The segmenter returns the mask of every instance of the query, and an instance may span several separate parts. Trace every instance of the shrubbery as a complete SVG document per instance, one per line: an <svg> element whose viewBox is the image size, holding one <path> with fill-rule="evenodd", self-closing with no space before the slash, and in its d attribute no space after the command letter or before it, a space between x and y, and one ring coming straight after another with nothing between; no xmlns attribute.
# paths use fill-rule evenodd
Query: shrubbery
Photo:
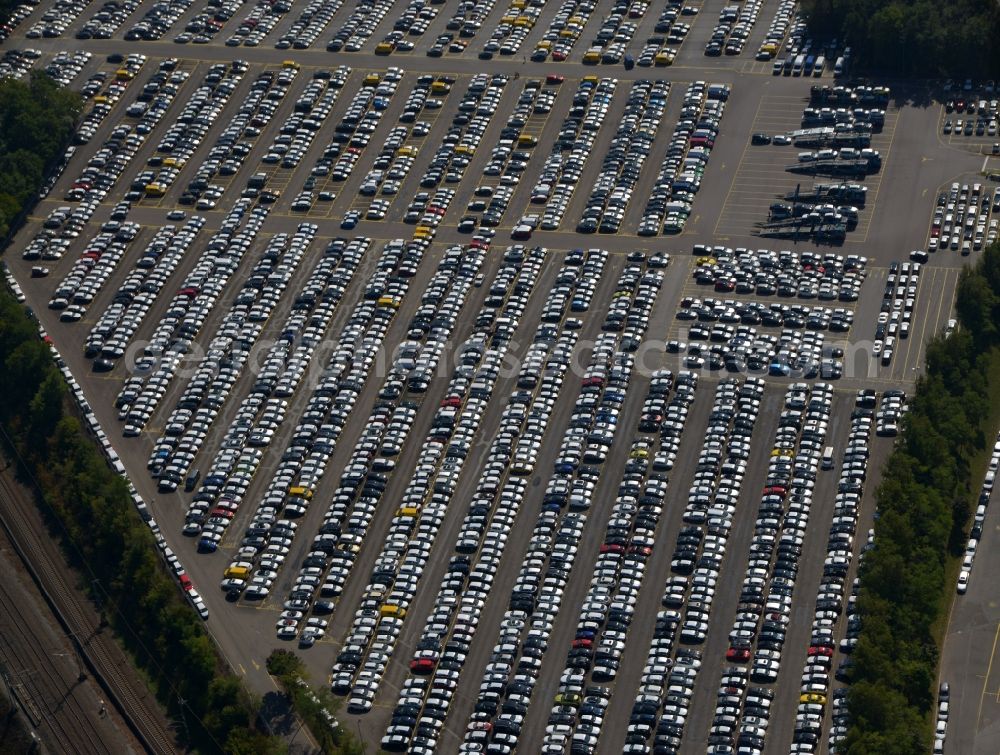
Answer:
<svg viewBox="0 0 1000 755"><path fill-rule="evenodd" d="M813 38L826 39L836 37L851 46L854 60L862 66L901 75L946 76L988 78L1000 75L1000 8L997 3L980 0L951 0L944 2L929 0L803 0Z"/></svg>
<svg viewBox="0 0 1000 755"><path fill-rule="evenodd" d="M938 639L955 586L946 582L949 566L964 549L966 528L985 470L986 450L992 448L997 418L990 396L997 393L1000 375L1000 246L994 245L986 250L978 264L962 272L956 297L959 327L950 337L937 336L927 346L925 375L918 380L899 444L887 462L877 494L878 518L875 524L875 547L864 558L858 607L862 622L848 702L852 723L843 752L858 754L905 755L930 752L931 735L927 715L934 703L939 654Z"/></svg>
<svg viewBox="0 0 1000 755"><path fill-rule="evenodd" d="M11 223L41 188L46 171L63 155L81 106L80 95L62 87L42 71L32 71L27 82L6 78L0 80L0 238L6 237L11 228ZM10 8L0 7L0 17L6 17Z"/></svg>

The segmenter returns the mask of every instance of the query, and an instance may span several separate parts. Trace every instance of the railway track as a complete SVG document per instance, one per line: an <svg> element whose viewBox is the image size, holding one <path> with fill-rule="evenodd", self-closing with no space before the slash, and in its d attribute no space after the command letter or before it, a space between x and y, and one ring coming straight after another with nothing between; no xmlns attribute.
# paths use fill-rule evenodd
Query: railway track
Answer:
<svg viewBox="0 0 1000 755"><path fill-rule="evenodd" d="M95 753L113 753L112 749L102 741L90 718L94 712L84 712L79 702L72 695L73 688L54 666L47 650L41 648L30 630L32 618L21 603L13 597L5 583L0 583L0 612L4 617L6 632L0 638L0 656L8 672L8 684L36 727L45 722L55 738L46 740L46 748L55 752L88 754ZM12 636L17 638L16 644L10 640Z"/></svg>
<svg viewBox="0 0 1000 755"><path fill-rule="evenodd" d="M121 651L116 648L118 659L108 646L114 640L96 634L97 623L81 606L79 596L66 580L63 567L58 564L61 555L50 550L59 547L53 543L45 544L29 526L26 513L18 510L18 501L24 499L24 495L6 475L0 475L0 520L8 536L58 618L75 640L76 647L93 673L98 679L132 731L150 753L174 753L178 751L173 735L165 725L157 703L139 681L123 674L119 667ZM68 732L71 740L84 735L80 729ZM80 750L80 752L110 752L105 749Z"/></svg>

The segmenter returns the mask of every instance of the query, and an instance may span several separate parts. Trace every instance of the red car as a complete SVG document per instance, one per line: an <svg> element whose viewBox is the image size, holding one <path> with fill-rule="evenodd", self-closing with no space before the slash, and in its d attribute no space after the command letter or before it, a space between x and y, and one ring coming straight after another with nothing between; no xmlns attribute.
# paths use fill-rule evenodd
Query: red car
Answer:
<svg viewBox="0 0 1000 755"><path fill-rule="evenodd" d="M433 672L435 665L431 659L425 658L422 658L411 661L410 665L410 669L413 673L424 674L429 674Z"/></svg>
<svg viewBox="0 0 1000 755"><path fill-rule="evenodd" d="M749 648L742 648L730 647L726 653L726 657L727 661L744 663L749 661L751 654Z"/></svg>

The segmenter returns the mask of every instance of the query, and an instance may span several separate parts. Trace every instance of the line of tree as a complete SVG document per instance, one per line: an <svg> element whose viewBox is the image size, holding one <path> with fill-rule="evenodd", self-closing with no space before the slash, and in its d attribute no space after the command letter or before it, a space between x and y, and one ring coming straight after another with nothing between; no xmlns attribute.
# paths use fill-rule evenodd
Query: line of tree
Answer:
<svg viewBox="0 0 1000 755"><path fill-rule="evenodd" d="M874 548L867 553L861 570L858 606L861 624L848 697L851 724L843 751L852 755L923 755L931 750L930 711L935 702L939 641L955 587L947 578L964 548L968 521L978 496L988 455L995 437L997 417L991 401L1000 380L1000 244L988 247L977 264L966 268L960 277L956 299L959 327L951 336L935 336L927 345L926 372L917 382L898 444L887 461L877 496Z"/></svg>
<svg viewBox="0 0 1000 755"><path fill-rule="evenodd" d="M26 82L10 78L0 79L0 238L6 238L15 220L24 207L29 207L43 183L46 173L62 158L81 108L81 99L78 94L60 86L49 76L41 71L32 71Z"/></svg>
<svg viewBox="0 0 1000 755"><path fill-rule="evenodd" d="M951 0L944 2L933 0L804 0L803 5L813 38L824 39L836 38L851 46L855 66L900 75L971 77L980 79L1000 77L1000 8L997 3L980 0Z"/></svg>
<svg viewBox="0 0 1000 755"><path fill-rule="evenodd" d="M183 720L183 743L201 752L225 752L243 755L279 753L284 750L283 742L256 729L260 700L251 696L223 661L193 608L184 599L177 584L158 555L153 535L136 510L124 480L110 469L93 438L69 408L64 379L54 364L50 348L41 341L36 327L5 287L0 294L0 419L9 453L19 460L19 474L40 492L42 513L64 545L69 561L78 568L108 621L172 717Z"/></svg>
<svg viewBox="0 0 1000 755"><path fill-rule="evenodd" d="M302 660L293 652L279 649L273 651L266 661L266 669L279 683L289 699L292 709L308 728L324 753L336 753L340 755L360 755L363 751L363 745L341 727L332 714L340 707L327 687L313 689L309 684L309 678Z"/></svg>

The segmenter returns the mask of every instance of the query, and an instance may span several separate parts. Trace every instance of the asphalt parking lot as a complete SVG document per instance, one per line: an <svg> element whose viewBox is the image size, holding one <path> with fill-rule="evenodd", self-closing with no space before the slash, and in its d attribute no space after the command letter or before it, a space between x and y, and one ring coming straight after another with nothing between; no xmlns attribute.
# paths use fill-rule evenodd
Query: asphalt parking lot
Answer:
<svg viewBox="0 0 1000 755"><path fill-rule="evenodd" d="M834 77L773 76L757 50L776 34L783 52L799 33L773 24L780 4L769 0L723 31L720 2L653 7L645 3L504 1L479 5L314 3L237 7L212 20L193 4L160 24L139 7L88 38L77 36L92 14L67 12L62 37L28 33L50 4L38 5L4 43L6 69L47 68L90 95L76 148L4 259L85 400L199 598L193 601L233 667L259 692L274 689L263 664L272 648L297 648L314 678L345 697L341 719L371 746L414 751L667 752L742 745L750 752L826 752L843 724L836 676L851 630L848 593L874 512L873 499L899 399L922 370L922 342L950 320L962 248L937 250L917 269L909 253L926 249L941 194L981 178L982 155L941 139L940 111L893 87L882 129L870 135L881 168L863 179L867 201L840 245L755 235L779 195L835 180L789 173L800 148L751 141L798 130L813 86L835 86ZM598 62L641 53L659 35L676 53L670 66ZM993 642L992 624L955 613L953 632L978 631L975 652ZM739 54L704 55L718 39L742 42ZM954 678L954 698L990 698ZM973 749L989 752L991 729L981 725Z"/></svg>

